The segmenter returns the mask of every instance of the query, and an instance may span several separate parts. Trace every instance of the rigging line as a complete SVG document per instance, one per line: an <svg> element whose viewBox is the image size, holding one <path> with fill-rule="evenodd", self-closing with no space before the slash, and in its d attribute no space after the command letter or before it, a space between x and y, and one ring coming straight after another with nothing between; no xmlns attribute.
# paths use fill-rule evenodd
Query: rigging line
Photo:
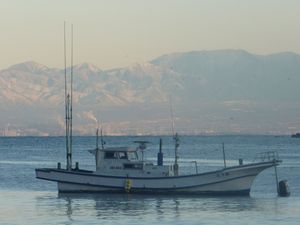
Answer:
<svg viewBox="0 0 300 225"><path fill-rule="evenodd" d="M172 130L173 137L175 137L175 124L174 119L173 108L172 101L172 97L171 94L169 99L170 105L170 112L171 116Z"/></svg>
<svg viewBox="0 0 300 225"><path fill-rule="evenodd" d="M103 124L102 120L101 120L99 115L100 115L99 109L98 111L97 109L96 117L97 129L97 133L100 128L100 134L101 148L104 149L105 140L104 142L103 138ZM97 138L98 140L98 137ZM98 141L97 142L98 144Z"/></svg>
<svg viewBox="0 0 300 225"><path fill-rule="evenodd" d="M66 151L67 165L67 169L69 169L69 140L68 140L69 135L69 131L68 114L68 107L67 84L67 76L66 59L66 23L64 20L64 70L65 88L65 117L66 135Z"/></svg>
<svg viewBox="0 0 300 225"><path fill-rule="evenodd" d="M70 147L70 153L72 154L72 127L73 117L72 118L73 110L73 24L71 24L71 88L70 93L71 91L70 102L70 141L69 145L70 143L69 149ZM71 156L70 160L72 163L72 155Z"/></svg>
<svg viewBox="0 0 300 225"><path fill-rule="evenodd" d="M174 169L174 175L177 176L179 175L179 171L178 158L178 154L179 140L178 133L175 133L175 126L173 110L172 102L172 98L171 98L172 96L170 95L170 110L172 122L172 127L173 139L175 143L175 157L174 157L175 159L173 167Z"/></svg>

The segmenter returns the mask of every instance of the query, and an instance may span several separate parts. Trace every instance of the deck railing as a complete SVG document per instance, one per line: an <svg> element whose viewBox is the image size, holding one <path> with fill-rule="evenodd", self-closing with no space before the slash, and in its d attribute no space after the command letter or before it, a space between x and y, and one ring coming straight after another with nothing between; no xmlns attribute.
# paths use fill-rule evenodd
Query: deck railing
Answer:
<svg viewBox="0 0 300 225"><path fill-rule="evenodd" d="M275 161L279 160L279 157L278 152L274 151L266 151L268 152L264 152L256 154L256 155L253 161L256 162L254 161L266 162L271 161Z"/></svg>

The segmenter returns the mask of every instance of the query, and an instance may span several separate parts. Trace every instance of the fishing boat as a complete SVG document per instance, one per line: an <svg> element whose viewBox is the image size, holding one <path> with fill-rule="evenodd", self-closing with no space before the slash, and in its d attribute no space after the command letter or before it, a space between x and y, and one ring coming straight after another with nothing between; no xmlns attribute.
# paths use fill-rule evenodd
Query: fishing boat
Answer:
<svg viewBox="0 0 300 225"><path fill-rule="evenodd" d="M198 173L197 167L195 174L181 174L178 161L179 136L176 132L174 136L174 148L175 152L174 163L171 165L164 165L163 160L162 146L161 141L158 155L157 164L145 161L143 155L147 142L141 141L137 142L138 148L122 147L115 147L105 148L101 140L102 148L98 147L98 129L97 134L96 148L90 151L95 157L96 170L81 170L78 163L72 165L72 90L73 74L71 65L71 89L69 94L66 81L67 83L66 62L65 64L65 101L66 145L66 168L62 168L60 163L54 168L36 168L36 178L50 181L57 182L59 192L100 192L117 193L115 192L134 193L171 194L238 195L249 195L253 181L258 174L264 170L271 167L276 167L281 162L278 158L276 152L268 152L262 155L261 161L245 164L240 160L238 165L229 167L226 166L224 153L224 168L210 172ZM142 158L137 152L141 152Z"/></svg>
<svg viewBox="0 0 300 225"><path fill-rule="evenodd" d="M59 192L103 192L114 193L118 192L131 193L174 194L239 195L249 195L252 183L256 176L262 171L270 167L276 167L280 162L274 152L265 153L260 162L245 164L240 163L238 166L225 167L219 170L210 172L185 175L180 175L178 164L168 165L164 165L161 150L158 154L158 162L156 165L139 158L138 151L143 151L145 144L142 142L138 148L123 147L97 148L89 151L95 156L96 167L96 171L80 170L78 164L74 168L67 166L66 170L59 165L57 168L40 168L36 169L36 178L57 182Z"/></svg>

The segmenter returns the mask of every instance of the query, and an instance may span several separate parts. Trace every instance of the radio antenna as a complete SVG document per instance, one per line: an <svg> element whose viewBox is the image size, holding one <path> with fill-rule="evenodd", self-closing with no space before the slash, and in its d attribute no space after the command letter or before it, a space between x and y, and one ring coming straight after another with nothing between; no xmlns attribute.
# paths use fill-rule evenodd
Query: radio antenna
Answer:
<svg viewBox="0 0 300 225"><path fill-rule="evenodd" d="M69 112L68 106L69 104L67 90L67 71L66 46L66 23L64 20L64 72L65 90L65 117L66 135L66 150L67 170L69 170L71 169L70 164L69 147L69 127L68 110Z"/></svg>
<svg viewBox="0 0 300 225"><path fill-rule="evenodd" d="M170 107L170 112L171 118L172 132L173 137L175 137L175 126L174 117L173 108L172 101L172 97L171 94L169 99Z"/></svg>
<svg viewBox="0 0 300 225"><path fill-rule="evenodd" d="M179 172L178 157L179 159L178 154L179 140L179 136L177 132L175 134L175 124L173 110L172 101L171 94L170 97L170 109L172 124L172 129L173 139L175 143L175 154L174 171L174 175L177 176L179 175Z"/></svg>
<svg viewBox="0 0 300 225"><path fill-rule="evenodd" d="M73 111L73 24L71 24L71 85L70 90L71 94L70 95L70 146L71 160L71 166L72 164L72 129L73 115L72 117Z"/></svg>
<svg viewBox="0 0 300 225"><path fill-rule="evenodd" d="M70 94L68 90L69 89L67 83L68 83L67 74L67 68L66 39L66 22L64 22L64 66L65 96L65 115L66 135L66 151L67 167L66 165L67 170L72 170L72 113L73 93L73 24L71 27L71 69Z"/></svg>

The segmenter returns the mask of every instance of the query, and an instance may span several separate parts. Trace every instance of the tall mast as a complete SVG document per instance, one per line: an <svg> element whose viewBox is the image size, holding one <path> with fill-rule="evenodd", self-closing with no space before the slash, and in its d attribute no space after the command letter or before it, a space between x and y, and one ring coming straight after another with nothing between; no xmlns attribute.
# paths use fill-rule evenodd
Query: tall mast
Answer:
<svg viewBox="0 0 300 225"><path fill-rule="evenodd" d="M170 112L171 116L172 130L172 134L174 138L175 136L175 124L174 119L173 108L172 101L172 97L170 94Z"/></svg>
<svg viewBox="0 0 300 225"><path fill-rule="evenodd" d="M99 149L98 144L99 128L97 128L96 133L96 151Z"/></svg>
<svg viewBox="0 0 300 225"><path fill-rule="evenodd" d="M175 127L174 116L173 112L172 99L170 95L170 110L172 122L172 129L173 139L175 143L175 150L174 148L175 155L174 168L173 166L174 170L174 175L177 176L179 175L179 171L178 158L178 154L179 140L179 136L177 132L175 134Z"/></svg>
<svg viewBox="0 0 300 225"><path fill-rule="evenodd" d="M103 130L101 127L101 146L103 150L104 148L105 141L103 139Z"/></svg>
<svg viewBox="0 0 300 225"><path fill-rule="evenodd" d="M73 119L72 115L73 109L73 23L71 26L71 82L70 93L71 91L70 98L70 134L70 138L69 145L70 143L69 149L70 159L70 163L72 166L72 125Z"/></svg>
<svg viewBox="0 0 300 225"><path fill-rule="evenodd" d="M66 165L67 170L71 170L72 168L72 112L73 92L73 41L73 24L71 27L71 76L70 93L69 93L67 73L67 66L66 45L66 22L64 22L64 65L65 91L65 115L66 135L66 153L67 167Z"/></svg>
<svg viewBox="0 0 300 225"><path fill-rule="evenodd" d="M66 136L66 150L67 170L70 170L71 168L69 150L69 106L69 98L67 92L67 71L66 46L66 22L64 22L64 70L65 88L65 118Z"/></svg>

